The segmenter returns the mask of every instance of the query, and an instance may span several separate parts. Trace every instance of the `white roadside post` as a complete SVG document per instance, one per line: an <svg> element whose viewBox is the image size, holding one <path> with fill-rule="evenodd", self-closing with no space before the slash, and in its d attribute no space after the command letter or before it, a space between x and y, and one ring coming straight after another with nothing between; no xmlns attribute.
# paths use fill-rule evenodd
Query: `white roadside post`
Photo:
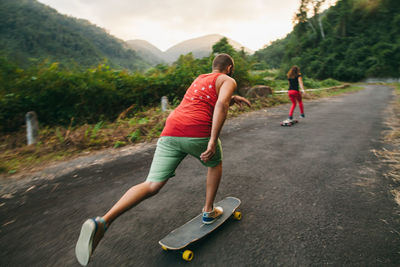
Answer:
<svg viewBox="0 0 400 267"><path fill-rule="evenodd" d="M166 96L162 96L161 101L161 108L162 112L165 112L168 108L168 104L169 106L168 101L168 97Z"/></svg>
<svg viewBox="0 0 400 267"><path fill-rule="evenodd" d="M34 144L38 141L39 131L38 121L37 114L33 111L31 111L27 113L25 117L26 121L27 131L27 144L29 145Z"/></svg>

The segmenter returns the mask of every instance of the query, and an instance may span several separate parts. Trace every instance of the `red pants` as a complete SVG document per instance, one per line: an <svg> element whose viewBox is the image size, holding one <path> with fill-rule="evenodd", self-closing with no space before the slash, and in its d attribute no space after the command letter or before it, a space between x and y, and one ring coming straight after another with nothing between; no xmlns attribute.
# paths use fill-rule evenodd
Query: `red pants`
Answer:
<svg viewBox="0 0 400 267"><path fill-rule="evenodd" d="M302 101L302 97L300 92L295 90L289 90L288 93L288 95L292 103L291 110L290 108L289 116L292 117L296 106L296 100L299 104L299 106L301 114L304 114L304 109Z"/></svg>

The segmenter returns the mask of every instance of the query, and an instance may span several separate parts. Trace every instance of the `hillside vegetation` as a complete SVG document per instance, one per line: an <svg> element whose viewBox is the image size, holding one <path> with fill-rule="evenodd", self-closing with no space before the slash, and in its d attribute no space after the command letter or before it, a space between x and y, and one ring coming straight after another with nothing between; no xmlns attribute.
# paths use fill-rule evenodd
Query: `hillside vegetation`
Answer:
<svg viewBox="0 0 400 267"><path fill-rule="evenodd" d="M172 100L180 100L195 77L201 74L210 72L213 55L196 60L191 53L180 57L173 65L158 65L143 72L136 72L132 73L113 69L103 64L84 70L77 68L63 68L57 63L44 63L27 69L23 69L4 58L0 58L0 132L11 132L17 130L24 125L24 117L27 111L36 111L42 125L68 125L73 121L74 126L86 123L96 123L101 120L114 121L120 113L132 105L132 112L142 110L146 107L158 104L162 96L167 96ZM214 53L223 52L228 52L234 57L236 64L235 77L239 86L251 85L249 73L250 64L245 53L236 52L229 44L226 38L224 38L214 46Z"/></svg>
<svg viewBox="0 0 400 267"><path fill-rule="evenodd" d="M283 39L274 42L265 48L256 52L255 57L260 63L259 67L281 68L281 78L290 66L295 64L301 67L303 73L308 76L319 79L331 78L348 81L358 81L368 77L399 77L400 69L400 1L396 0L339 0L336 4L321 14L316 14L312 17L307 17L307 9L301 5L294 30ZM306 4L307 0L300 1Z"/></svg>
<svg viewBox="0 0 400 267"><path fill-rule="evenodd" d="M135 51L126 48L126 44L122 41L110 35L103 29L96 26L85 20L77 19L60 14L55 10L34 0L0 0L0 54L21 67L28 67L43 61L45 59L51 62L56 62L63 66L73 66L82 68L82 69L95 66L106 61L111 67L119 69L139 70L150 66L142 58L137 55Z"/></svg>

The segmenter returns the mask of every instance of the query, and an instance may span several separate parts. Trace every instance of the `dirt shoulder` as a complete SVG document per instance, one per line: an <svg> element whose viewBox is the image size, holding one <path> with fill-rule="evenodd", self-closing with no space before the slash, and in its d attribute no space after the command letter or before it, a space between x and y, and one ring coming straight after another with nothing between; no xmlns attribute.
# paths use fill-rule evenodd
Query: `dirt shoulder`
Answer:
<svg viewBox="0 0 400 267"><path fill-rule="evenodd" d="M400 206L400 84L394 84L393 99L386 109L385 114L387 114L385 121L385 124L388 128L388 130L384 131L384 137L383 139L386 146L384 149L378 151L374 151L377 156L384 165L386 166L384 175L389 181L391 185L391 192L396 203Z"/></svg>

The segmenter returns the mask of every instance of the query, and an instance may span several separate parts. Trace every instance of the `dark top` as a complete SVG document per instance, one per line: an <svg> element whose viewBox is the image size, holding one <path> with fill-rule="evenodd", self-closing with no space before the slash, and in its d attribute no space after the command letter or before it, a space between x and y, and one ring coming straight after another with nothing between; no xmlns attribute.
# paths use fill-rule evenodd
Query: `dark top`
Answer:
<svg viewBox="0 0 400 267"><path fill-rule="evenodd" d="M298 78L301 77L301 74L296 77L292 79L293 78L288 78L289 84L289 90L294 90L299 91L299 83Z"/></svg>

